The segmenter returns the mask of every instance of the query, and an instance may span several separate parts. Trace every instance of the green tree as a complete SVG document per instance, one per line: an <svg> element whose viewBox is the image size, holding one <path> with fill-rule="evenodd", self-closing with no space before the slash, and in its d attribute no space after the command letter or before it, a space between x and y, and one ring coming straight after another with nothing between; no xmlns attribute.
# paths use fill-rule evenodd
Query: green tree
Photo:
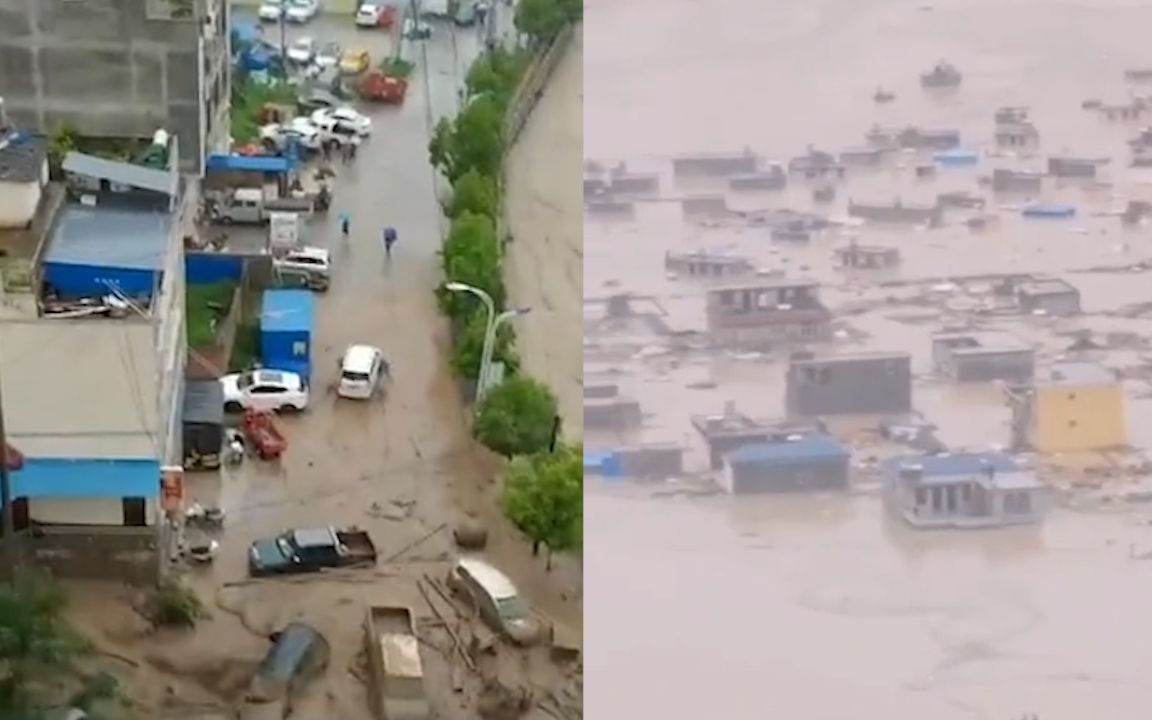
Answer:
<svg viewBox="0 0 1152 720"><path fill-rule="evenodd" d="M445 169L449 181L454 182L470 169L474 169L481 174L490 177L499 177L503 155L503 133L504 109L494 97L480 96L471 100L468 105L456 118L449 147L450 159Z"/></svg>
<svg viewBox="0 0 1152 720"><path fill-rule="evenodd" d="M451 360L452 368L457 376L469 380L477 380L487 322L486 312L480 308L476 308L466 316L463 326L456 340ZM511 325L504 323L498 328L492 359L504 363L509 374L519 368L519 360L515 348L515 332Z"/></svg>
<svg viewBox="0 0 1152 720"><path fill-rule="evenodd" d="M465 283L485 291L490 295L498 308L503 307L505 292L501 270L501 250L493 222L490 218L466 211L453 221L441 251L444 276L448 281ZM476 307L479 300L466 293L454 292L441 288L439 295L442 308L452 319L461 320Z"/></svg>
<svg viewBox="0 0 1152 720"><path fill-rule="evenodd" d="M548 448L552 440L554 419L557 414L557 399L547 386L525 375L516 375L490 390L480 403L473 429L474 436L488 448L506 457L535 454Z"/></svg>
<svg viewBox="0 0 1152 720"><path fill-rule="evenodd" d="M520 0L517 4L515 12L514 23L516 29L528 36L532 44L537 46L542 45L552 40L560 31L569 20L570 9L566 12L566 6L558 0Z"/></svg>
<svg viewBox="0 0 1152 720"><path fill-rule="evenodd" d="M580 546L582 540L583 476L582 452L580 448L561 447L556 452L517 457L510 464L505 474L502 501L504 512L511 522L533 542L533 555L538 554L541 544L547 548L547 569L551 569L553 552L564 552Z"/></svg>
<svg viewBox="0 0 1152 720"><path fill-rule="evenodd" d="M44 705L44 699L38 696L41 682L58 678L88 646L64 619L66 598L60 588L44 576L29 575L22 578L18 584L0 586L0 717L29 717L28 713Z"/></svg>
<svg viewBox="0 0 1152 720"><path fill-rule="evenodd" d="M447 118L443 117L438 120L428 146L430 164L447 177L451 176L454 153L455 130L453 122Z"/></svg>
<svg viewBox="0 0 1152 720"><path fill-rule="evenodd" d="M453 187L452 197L445 212L451 218L457 218L465 211L495 219L499 211L499 195L496 183L491 177L482 175L474 169L470 169L458 178Z"/></svg>
<svg viewBox="0 0 1152 720"><path fill-rule="evenodd" d="M517 87L527 65L527 54L517 49L509 49L502 46L497 47L479 56L470 67L465 80L468 96L490 95L498 100L505 107Z"/></svg>

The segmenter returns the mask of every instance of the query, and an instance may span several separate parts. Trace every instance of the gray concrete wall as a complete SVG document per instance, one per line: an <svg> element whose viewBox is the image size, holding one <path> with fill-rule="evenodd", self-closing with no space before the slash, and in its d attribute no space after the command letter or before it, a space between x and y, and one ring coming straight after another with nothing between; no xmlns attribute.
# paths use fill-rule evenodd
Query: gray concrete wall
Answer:
<svg viewBox="0 0 1152 720"><path fill-rule="evenodd" d="M28 565L46 568L52 574L59 577L92 580L113 580L140 586L156 585L161 573L160 533L164 531L155 528L67 527L57 525L23 533L18 542Z"/></svg>
<svg viewBox="0 0 1152 720"><path fill-rule="evenodd" d="M182 170L198 169L201 152L201 76L205 68L199 57L200 23L195 19L153 19L171 11L169 0L0 0L0 90L12 119L19 124L48 132L62 123L76 127L82 134L99 137L148 137L162 127L178 136L182 150ZM212 44L216 54L227 56L227 41Z"/></svg>
<svg viewBox="0 0 1152 720"><path fill-rule="evenodd" d="M896 414L910 412L912 405L912 375L910 357L890 357L827 362L809 361L790 365L786 378L786 403L789 417L813 417L842 414Z"/></svg>

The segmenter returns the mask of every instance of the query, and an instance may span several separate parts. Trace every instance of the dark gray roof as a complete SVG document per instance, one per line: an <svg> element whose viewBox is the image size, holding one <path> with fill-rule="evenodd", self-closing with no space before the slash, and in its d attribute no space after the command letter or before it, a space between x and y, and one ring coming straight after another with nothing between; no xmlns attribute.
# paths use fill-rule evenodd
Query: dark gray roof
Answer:
<svg viewBox="0 0 1152 720"><path fill-rule="evenodd" d="M46 144L42 138L19 132L12 132L5 139L0 131L0 182L25 183L36 181L40 176L47 150Z"/></svg>
<svg viewBox="0 0 1152 720"><path fill-rule="evenodd" d="M154 270L163 270L170 235L171 217L166 213L125 210L72 204L61 208L42 263L51 263Z"/></svg>
<svg viewBox="0 0 1152 720"><path fill-rule="evenodd" d="M106 179L113 183L124 185L139 189L162 193L172 196L176 195L178 184L178 173L98 157L77 152L71 152L65 157L62 168L67 173L72 173L98 179Z"/></svg>
<svg viewBox="0 0 1152 720"><path fill-rule="evenodd" d="M224 420L224 397L223 388L217 380L195 381L186 381L182 419L184 423L207 424L222 424Z"/></svg>

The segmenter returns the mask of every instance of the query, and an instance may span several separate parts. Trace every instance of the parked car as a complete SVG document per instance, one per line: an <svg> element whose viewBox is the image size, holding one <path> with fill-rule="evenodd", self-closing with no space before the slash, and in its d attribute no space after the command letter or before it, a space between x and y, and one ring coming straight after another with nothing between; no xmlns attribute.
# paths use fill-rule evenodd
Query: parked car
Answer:
<svg viewBox="0 0 1152 720"><path fill-rule="evenodd" d="M476 24L478 17L477 6L469 2L462 2L459 6L453 20L456 25L460 27L471 27Z"/></svg>
<svg viewBox="0 0 1152 720"><path fill-rule="evenodd" d="M316 292L323 292L328 290L330 285L329 279L307 271L287 269L280 269L275 274L269 286L276 289L295 289L308 290Z"/></svg>
<svg viewBox="0 0 1152 720"><path fill-rule="evenodd" d="M345 351L340 360L340 376L337 392L340 397L355 399L369 399L374 395L382 380L389 376L389 368L382 351L376 347L365 345L351 345Z"/></svg>
<svg viewBox="0 0 1152 720"><path fill-rule="evenodd" d="M302 37L292 42L288 48L286 53L289 60L300 65L307 65L312 61L316 53L316 44L314 39L310 37Z"/></svg>
<svg viewBox="0 0 1152 720"><path fill-rule="evenodd" d="M358 74L367 70L370 65L370 54L366 49L349 49L344 52L340 60L340 69L343 74Z"/></svg>
<svg viewBox="0 0 1152 720"><path fill-rule="evenodd" d="M258 9L258 18L263 21L278 21L283 11L283 0L263 0Z"/></svg>
<svg viewBox="0 0 1152 720"><path fill-rule="evenodd" d="M325 637L313 627L301 622L291 622L281 630L271 635L272 644L252 679L245 695L245 705L279 704L280 717L289 717L293 700L305 685L321 677L327 670L331 656L331 648ZM242 717L249 717L251 713L242 713Z"/></svg>
<svg viewBox="0 0 1152 720"><path fill-rule="evenodd" d="M235 412L243 409L264 410L288 410L301 411L307 408L309 401L309 391L306 384L298 374L285 371L260 369L254 371L224 375L219 380L224 392L224 406L226 411Z"/></svg>
<svg viewBox="0 0 1152 720"><path fill-rule="evenodd" d="M312 113L321 109L331 109L341 106L342 100L333 93L322 89L315 88L301 94L297 104L301 112Z"/></svg>
<svg viewBox="0 0 1152 720"><path fill-rule="evenodd" d="M309 150L318 150L321 145L322 137L319 129L306 118L294 118L286 124L273 124L262 127L260 131L261 140L268 144L273 144L277 150L283 150L293 141L297 143L303 148Z"/></svg>
<svg viewBox="0 0 1152 720"><path fill-rule="evenodd" d="M274 537L257 540L249 546L249 574L254 577L297 574L319 571L328 568L375 565L377 558L377 550L368 532L356 528L340 529L333 527L288 530Z"/></svg>
<svg viewBox="0 0 1152 720"><path fill-rule="evenodd" d="M338 129L351 130L362 136L369 136L372 131L372 120L348 106L330 109L320 109L313 112L310 118L311 123L321 130L331 132Z"/></svg>
<svg viewBox="0 0 1152 720"><path fill-rule="evenodd" d="M365 3L360 5L357 11L355 19L355 23L357 27L366 28L373 28L378 27L381 23L381 19L384 12L384 6L371 3Z"/></svg>
<svg viewBox="0 0 1152 720"><path fill-rule="evenodd" d="M492 565L477 558L465 557L458 559L447 575L447 584L453 591L462 596L476 607L482 619L493 629L518 644L529 645L540 638L540 626L523 602L511 580Z"/></svg>
<svg viewBox="0 0 1152 720"><path fill-rule="evenodd" d="M335 67L339 64L344 50L336 43L327 43L317 52L313 61L315 66L322 70Z"/></svg>
<svg viewBox="0 0 1152 720"><path fill-rule="evenodd" d="M404 21L402 29L402 36L411 40L418 40L429 39L432 35L432 26L423 20L407 17Z"/></svg>
<svg viewBox="0 0 1152 720"><path fill-rule="evenodd" d="M287 20L296 23L305 23L313 19L318 12L319 6L317 0L289 0L287 7L286 14Z"/></svg>
<svg viewBox="0 0 1152 720"><path fill-rule="evenodd" d="M306 246L291 251L274 261L274 267L278 270L291 270L304 271L326 277L330 277L331 265L331 255L329 250L320 247Z"/></svg>

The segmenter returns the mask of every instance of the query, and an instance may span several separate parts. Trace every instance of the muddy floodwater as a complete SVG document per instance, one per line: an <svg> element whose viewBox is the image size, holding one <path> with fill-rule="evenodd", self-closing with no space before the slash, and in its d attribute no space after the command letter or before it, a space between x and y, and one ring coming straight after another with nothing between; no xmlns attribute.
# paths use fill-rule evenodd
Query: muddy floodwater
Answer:
<svg viewBox="0 0 1152 720"><path fill-rule="evenodd" d="M823 302L836 314L836 337L822 352L897 351L912 355L915 405L952 450L988 451L1009 446L1010 412L997 385L957 386L933 375L929 335L947 326L1010 332L1036 348L1038 375L1059 359L1099 362L1123 376L1130 452L1023 457L1053 489L1057 504L1040 527L972 532L916 532L887 518L865 460L892 452L846 436L856 461L855 485L848 494L777 497L690 497L669 487L589 479L586 503L587 654L592 717L853 719L1015 720L1029 712L1044 720L1142 719L1152 705L1151 647L1139 631L1152 600L1152 506L1139 502L1149 485L1143 449L1152 423L1152 320L1147 313L1149 229L1117 217L1130 200L1149 200L1148 169L1130 167L1128 143L1149 119L1111 120L1082 105L1087 99L1120 106L1152 90L1125 80L1124 69L1152 66L1146 35L1152 9L1135 2L1016 0L817 0L806 2L589 0L585 54L585 156L661 176L660 202L638 202L631 218L585 217L585 298L624 292L652 298L681 338L703 329L703 285L665 272L664 252L707 251L745 256L760 270L819 280ZM643 426L622 436L585 432L589 448L672 441L686 448L686 476L701 477L708 463L688 417L720 413L727 403L754 417L783 417L785 353L669 348L668 336L600 327L585 343L585 375L608 377L643 407ZM866 132L876 126L957 129L977 162L917 177L916 166L934 164L931 154L897 153L872 169L850 169L830 203L816 204L812 183L790 181L788 190L772 193L727 193L723 182L675 182L670 171L671 155L750 150L783 164L812 146L835 153L864 145ZM737 213L786 208L841 220L850 202L930 202L946 191L975 193L988 201L979 230L965 223L976 213L949 210L939 228L839 224L802 244L783 244L738 216L702 224L684 221L677 199L690 193L722 194ZM1008 272L1054 275L1079 288L1083 313L1067 319L983 313L989 289L954 278ZM1101 159L1095 181L1044 180L1042 191L1001 197L980 182L995 170L1042 171L1053 154ZM995 149L993 114L1002 106L1026 106L1042 138L1032 153ZM833 249L852 242L898 248L903 261L882 275L834 268ZM925 93L918 76L943 58L964 73L960 89ZM1022 219L1021 206L1032 201L1070 204L1074 218L1040 222ZM1091 351L1070 350L1075 337L1092 336ZM890 103L872 101L878 86L896 95Z"/></svg>

